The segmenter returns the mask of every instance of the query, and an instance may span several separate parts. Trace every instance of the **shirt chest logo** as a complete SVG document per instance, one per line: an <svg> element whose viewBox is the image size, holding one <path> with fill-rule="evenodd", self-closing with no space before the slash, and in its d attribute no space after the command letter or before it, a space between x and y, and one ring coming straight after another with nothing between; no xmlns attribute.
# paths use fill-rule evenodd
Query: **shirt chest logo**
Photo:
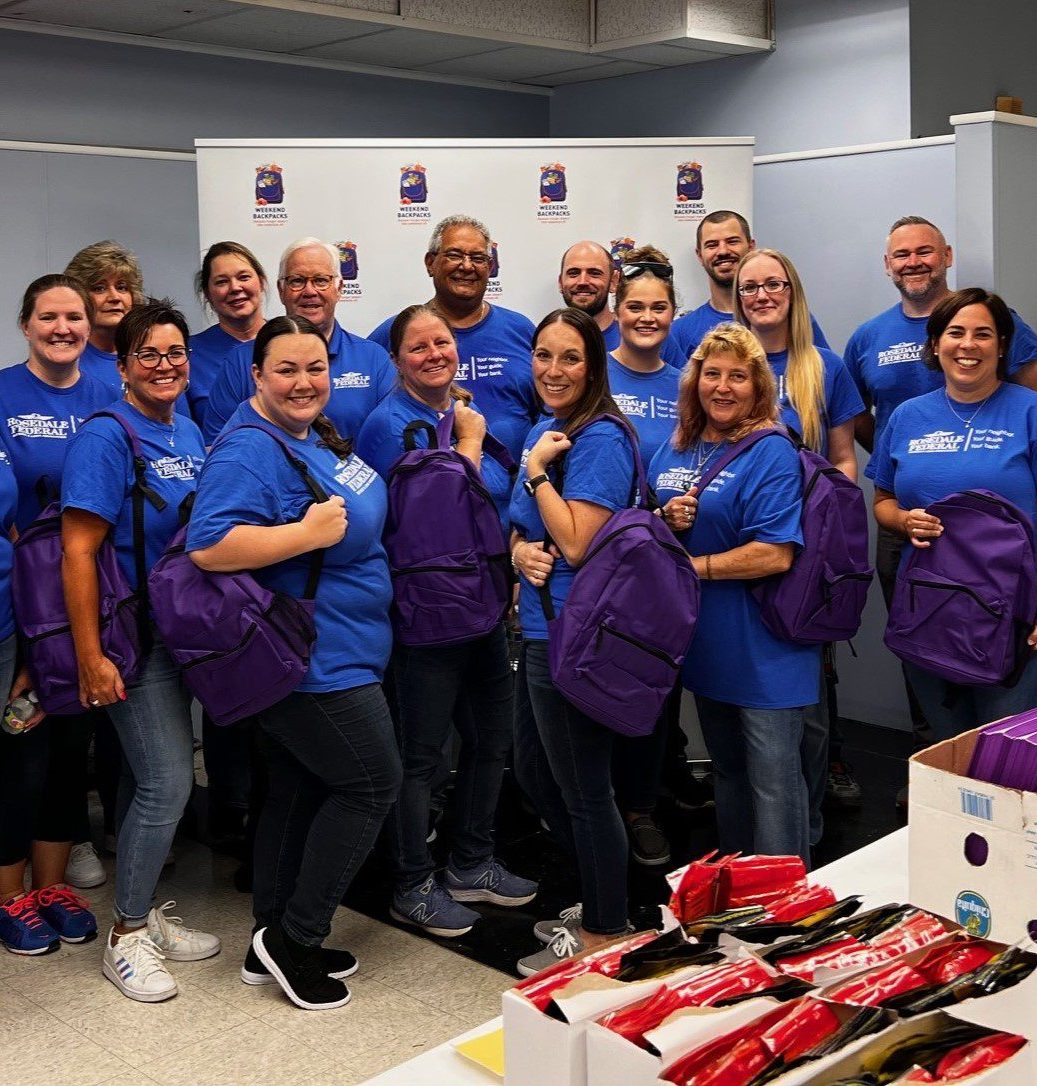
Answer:
<svg viewBox="0 0 1037 1086"><path fill-rule="evenodd" d="M335 390L346 389L365 389L370 387L371 379L369 375L354 371L350 371L333 377L333 387Z"/></svg>
<svg viewBox="0 0 1037 1086"><path fill-rule="evenodd" d="M75 431L75 419L58 419L54 417L35 413L28 413L7 418L7 427L12 437L36 438L45 438L65 440Z"/></svg>
<svg viewBox="0 0 1037 1086"><path fill-rule="evenodd" d="M904 341L877 352L877 365L881 367L906 362L913 362L920 361L922 352L923 344L909 341Z"/></svg>
<svg viewBox="0 0 1037 1086"><path fill-rule="evenodd" d="M171 479L185 481L193 481L195 477L195 465L191 457L167 456L149 462L159 479L167 480Z"/></svg>

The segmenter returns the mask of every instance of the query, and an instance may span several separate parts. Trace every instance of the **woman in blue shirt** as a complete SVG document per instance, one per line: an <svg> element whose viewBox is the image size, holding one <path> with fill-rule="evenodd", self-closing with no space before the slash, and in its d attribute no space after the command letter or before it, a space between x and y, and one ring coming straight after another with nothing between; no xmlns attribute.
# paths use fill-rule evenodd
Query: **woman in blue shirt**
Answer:
<svg viewBox="0 0 1037 1086"><path fill-rule="evenodd" d="M594 320L578 309L560 309L546 315L534 333L532 365L536 392L551 417L535 425L526 438L519 478L511 500L512 561L520 575L519 611L524 641L524 667L536 734L529 735L526 714L517 714L516 764L529 792L531 779L540 784L531 790L551 828L576 857L582 891L582 912L578 925L559 922L546 949L519 960L518 970L526 976L585 949L594 949L627 930L627 836L613 796L611 769L614 733L570 704L552 683L548 663L548 630L539 590L548 586L556 613L560 612L592 538L616 511L630 506L635 490L635 450L625 425L602 419L592 423L572 441L567 435L599 414L622 417L609 391L604 340ZM564 455L564 481L559 477Z"/></svg>
<svg viewBox="0 0 1037 1086"><path fill-rule="evenodd" d="M536 895L536 883L511 874L494 857L494 825L503 772L512 737L512 678L503 616L492 633L457 644L430 646L396 645L393 660L393 675L404 776L399 798L390 820L398 876L390 913L398 920L442 937L466 934L480 915L460 903L482 901L512 907L528 903ZM454 412L455 450L478 466L495 501L505 508L510 492L510 474L483 449L487 424L471 403L473 394L454 384L459 362L454 334L443 318L427 305L411 305L396 317L390 328L390 353L399 374L399 386L379 404L362 428L356 444L359 454L386 478L389 468L404 452L404 430L411 421L422 420L435 426L446 413ZM431 793L452 722L462 739L457 766L456 807L451 855L441 885L427 843ZM443 510L444 517L458 517L457 508Z"/></svg>
<svg viewBox="0 0 1037 1086"><path fill-rule="evenodd" d="M252 570L263 585L300 597L304 591L314 549L325 551L315 603L316 638L307 675L295 691L257 716L269 772L269 792L257 827L253 890L254 936L241 972L246 984L277 981L296 1005L313 1010L343 1006L351 996L341 979L356 971L357 962L348 952L323 948L335 910L370 850L400 787L401 767L392 724L380 684L392 644L388 610L393 595L381 536L387 507L385 484L322 414L331 393L327 342L316 326L302 318L277 317L261 328L254 345L254 395L236 409L205 465L189 527L187 547L196 565L211 571ZM330 497L318 504L273 437L262 429L276 433Z"/></svg>
<svg viewBox="0 0 1037 1086"><path fill-rule="evenodd" d="M0 938L9 949L22 954L40 954L57 948L59 939L79 942L94 936L97 926L81 900L65 887L73 838L85 839L87 751L97 714L85 713L46 720L25 734L2 737L0 757L13 786L3 788L6 811L0 811L0 898L17 897L15 913L0 917ZM79 368L94 314L92 298L82 283L68 275L50 274L34 280L24 293L18 321L27 342L27 362L0 370L0 447L3 451L5 485L15 487L16 507L11 516L14 528L24 530L51 501L58 499L67 451L84 418L111 402L111 392ZM33 894L21 898L24 872L31 850ZM98 771L118 766L117 747L114 757L98 758ZM24 693L29 686L26 673L19 676L11 695ZM96 855L91 857L98 872L88 885L105 881ZM45 889L47 906L35 894Z"/></svg>
<svg viewBox="0 0 1037 1086"><path fill-rule="evenodd" d="M725 852L799 855L809 863L807 791L800 759L805 707L816 701L820 678L819 647L799 645L776 638L764 625L750 586L754 580L788 570L801 539L802 482L798 456L791 442L781 435L768 436L737 456L698 495L696 483L730 443L779 421L774 379L759 341L741 326L725 323L707 335L693 354L681 383L678 426L671 442L659 449L647 472L668 523L688 551L701 581L701 615L683 667L683 685L695 694L700 723L713 764L720 845Z"/></svg>
<svg viewBox="0 0 1037 1086"><path fill-rule="evenodd" d="M929 317L922 361L943 373L946 386L895 407L867 470L875 484L874 509L877 523L919 547L929 547L943 535L943 525L925 507L951 494L975 488L991 490L1012 502L1037 526L1037 393L1007 381L1006 363L1014 328L1011 312L999 296L977 287L956 291L941 302ZM945 738L1037 705L1037 666L1031 657L1016 685L957 686L952 699L948 682L912 663L903 666L938 739ZM1027 639L1031 648L1037 647L1037 628Z"/></svg>
<svg viewBox="0 0 1037 1086"><path fill-rule="evenodd" d="M115 923L106 941L102 972L125 996L143 1002L157 1002L175 996L178 986L162 960L193 961L219 953L218 937L195 931L151 905L160 874L193 784L193 738L189 700L178 669L151 627L142 630L143 661L137 679L128 683L102 651L99 628L96 554L109 535L129 584L137 587L138 560L134 547L134 453L122 426L114 418L98 417L85 423L71 445L62 483L62 577L79 670L80 700L85 707L107 706L124 754L124 776L120 785L122 817L116 854ZM143 504L143 566L148 570L157 561L185 515L205 455L199 428L174 408L188 381L188 329L182 314L165 301L135 307L116 328L115 345L126 396L109 407L136 433L146 466L147 499Z"/></svg>
<svg viewBox="0 0 1037 1086"><path fill-rule="evenodd" d="M187 394L192 417L199 426L203 424L210 389L229 353L241 343L252 341L265 322L263 304L267 283L266 274L258 259L246 246L234 241L222 241L209 246L196 279L196 292L217 318L217 322L205 330L190 337L191 359L191 379Z"/></svg>

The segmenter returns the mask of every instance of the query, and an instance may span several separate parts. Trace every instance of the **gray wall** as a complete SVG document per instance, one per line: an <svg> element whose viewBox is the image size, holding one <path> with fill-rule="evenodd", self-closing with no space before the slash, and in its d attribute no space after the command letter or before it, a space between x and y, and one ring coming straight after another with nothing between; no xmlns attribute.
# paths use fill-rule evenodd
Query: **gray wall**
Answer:
<svg viewBox="0 0 1037 1086"><path fill-rule="evenodd" d="M772 153L902 139L909 137L908 0L776 0L776 51L768 53L556 88L551 106L552 137L683 135L691 136L756 135L758 154Z"/></svg>
<svg viewBox="0 0 1037 1086"><path fill-rule="evenodd" d="M1013 95L1024 99L1024 112L1037 114L1037 67L1034 63L1034 48L1037 41L1037 5L1031 0L993 0L985 5L972 0L910 0L911 132L917 136L950 133L949 116L992 110L997 95Z"/></svg>

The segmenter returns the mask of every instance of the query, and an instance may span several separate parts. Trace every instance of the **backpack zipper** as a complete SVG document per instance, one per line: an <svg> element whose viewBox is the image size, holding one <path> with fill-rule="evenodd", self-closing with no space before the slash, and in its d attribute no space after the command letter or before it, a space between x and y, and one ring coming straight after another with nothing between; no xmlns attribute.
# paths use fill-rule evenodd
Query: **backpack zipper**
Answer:
<svg viewBox="0 0 1037 1086"><path fill-rule="evenodd" d="M596 643L596 650L600 649L604 634L608 633L618 639L634 646L665 663L675 671L678 666L666 653L640 640L619 631L605 622L600 622L598 628Z"/></svg>
<svg viewBox="0 0 1037 1086"><path fill-rule="evenodd" d="M994 618L1001 618L1003 613L993 607L984 600L974 591L966 586L960 585L949 585L941 582L918 580L911 578L909 582L911 590L911 606L913 611L915 607L915 587L922 587L942 590L949 592L963 592L969 596Z"/></svg>

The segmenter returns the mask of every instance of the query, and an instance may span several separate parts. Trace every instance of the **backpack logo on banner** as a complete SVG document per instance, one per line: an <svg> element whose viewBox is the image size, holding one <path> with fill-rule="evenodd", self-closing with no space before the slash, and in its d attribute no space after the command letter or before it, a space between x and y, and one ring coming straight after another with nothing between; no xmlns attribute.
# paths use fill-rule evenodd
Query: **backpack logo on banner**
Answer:
<svg viewBox="0 0 1037 1086"><path fill-rule="evenodd" d="M499 299L504 292L500 280L500 260L498 242L491 242L488 280L485 295L486 299Z"/></svg>
<svg viewBox="0 0 1037 1086"><path fill-rule="evenodd" d="M394 594L392 617L397 642L410 646L460 644L488 634L501 622L510 601L510 557L499 514L476 466L451 447L454 412L446 412L436 427L417 419L404 429L405 452L391 466L388 483L388 510L383 538L389 562ZM516 468L507 450L488 434L482 450L512 473ZM418 431L427 433L428 448L418 447L415 438Z"/></svg>
<svg viewBox="0 0 1037 1086"><path fill-rule="evenodd" d="M567 191L566 168L562 163L555 162L541 165L539 173L539 201L538 220L542 222L564 222L570 218L570 210L567 203L568 196Z"/></svg>
<svg viewBox="0 0 1037 1086"><path fill-rule="evenodd" d="M674 218L683 219L703 217L706 212L703 200L704 190L702 165L694 161L677 164Z"/></svg>
<svg viewBox="0 0 1037 1086"><path fill-rule="evenodd" d="M610 257L614 266L618 271L626 260L627 256L636 246L635 240L631 237L621 237L611 240L609 248Z"/></svg>
<svg viewBox="0 0 1037 1086"><path fill-rule="evenodd" d="M355 242L348 240L334 243L339 255L339 271L342 281L340 287L340 301L358 301L362 298L363 293L359 278L358 246Z"/></svg>
<svg viewBox="0 0 1037 1086"><path fill-rule="evenodd" d="M428 185L427 168L419 162L400 166L398 223L402 225L423 225L431 222L431 211L428 206Z"/></svg>
<svg viewBox="0 0 1037 1086"><path fill-rule="evenodd" d="M929 505L926 511L940 519L945 531L926 548L912 547L897 576L884 642L897 656L954 684L1013 685L1032 654L1026 642L1037 616L1037 564L1032 527L1026 515L1010 502L992 491L977 489L954 494Z"/></svg>
<svg viewBox="0 0 1037 1086"><path fill-rule="evenodd" d="M639 505L616 512L594 536L578 569L561 612L556 615L548 583L539 592L548 626L550 674L553 682L566 699L588 716L622 735L650 735L676 682L697 621L699 606L699 584L688 555L661 518L646 509L648 488L637 442L628 422L603 414L572 432L569 439L575 442L580 432L595 421L607 420L625 428L634 451Z"/></svg>
<svg viewBox="0 0 1037 1086"><path fill-rule="evenodd" d="M255 225L285 225L289 219L284 205L285 193L282 167L274 162L255 167L255 180L253 221Z"/></svg>

